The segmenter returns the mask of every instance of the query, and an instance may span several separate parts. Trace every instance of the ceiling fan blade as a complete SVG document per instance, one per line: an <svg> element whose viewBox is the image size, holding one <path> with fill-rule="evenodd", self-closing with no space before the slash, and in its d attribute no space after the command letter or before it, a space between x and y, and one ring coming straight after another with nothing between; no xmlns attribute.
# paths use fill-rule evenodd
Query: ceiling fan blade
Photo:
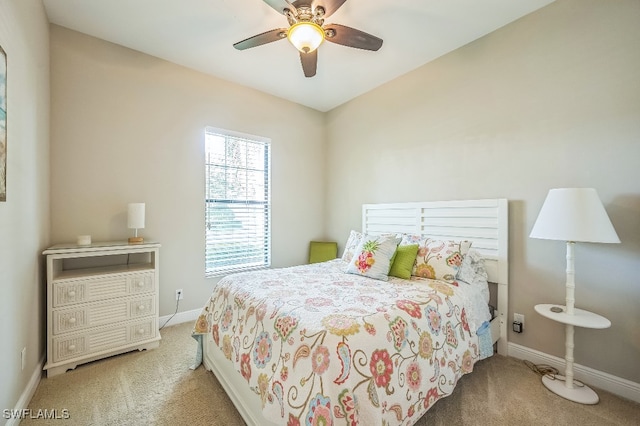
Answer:
<svg viewBox="0 0 640 426"><path fill-rule="evenodd" d="M263 1L279 13L284 14L284 9L289 9L293 11L292 9L294 8L291 3L287 0L265 0Z"/></svg>
<svg viewBox="0 0 640 426"><path fill-rule="evenodd" d="M315 76L317 67L317 50L307 53L300 52L300 56L301 62L305 77L311 77Z"/></svg>
<svg viewBox="0 0 640 426"><path fill-rule="evenodd" d="M286 38L287 29L274 29L248 38L236 43L232 46L239 50L243 50L255 47L272 42L280 40Z"/></svg>
<svg viewBox="0 0 640 426"><path fill-rule="evenodd" d="M324 26L327 41L342 45L366 50L377 51L383 45L383 40L375 36L353 28L337 24L328 24Z"/></svg>

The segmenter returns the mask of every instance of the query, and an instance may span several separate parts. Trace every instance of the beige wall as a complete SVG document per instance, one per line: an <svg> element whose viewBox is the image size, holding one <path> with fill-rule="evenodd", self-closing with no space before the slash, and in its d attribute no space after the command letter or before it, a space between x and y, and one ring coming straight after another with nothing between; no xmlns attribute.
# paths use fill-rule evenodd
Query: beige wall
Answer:
<svg viewBox="0 0 640 426"><path fill-rule="evenodd" d="M41 2L36 0L17 1L0 0L0 44L7 54L8 67L7 74L7 201L0 204L0 343L0 410L14 408L32 376L39 373L39 364L44 351L43 337L44 323L44 289L40 253L48 245L49 231L49 69L48 24ZM21 370L21 350L27 347L25 369ZM4 424L4 417L0 417L0 424Z"/></svg>
<svg viewBox="0 0 640 426"><path fill-rule="evenodd" d="M204 127L211 126L270 138L272 142L272 263L275 267L302 263L306 260L309 240L322 237L324 198L324 115L317 111L172 64L159 59L57 26L51 26L51 94L52 98L51 189L51 238L54 243L75 241L78 234L91 234L94 241L124 239L131 234L126 227L126 209L129 202L146 202L146 226L140 235L161 242L160 315L169 315L175 311L175 289L184 288L184 299L178 310L184 311L201 308L216 280L204 278Z"/></svg>
<svg viewBox="0 0 640 426"><path fill-rule="evenodd" d="M343 245L350 228L360 228L361 203L507 197L510 201L510 319L514 311L525 315L524 334L509 333L510 341L557 356L564 357L564 327L535 313L533 306L540 303L564 303L565 244L561 242L529 239L528 235L549 188L557 187L596 187L623 244L578 244L576 251L576 306L609 317L613 326L606 330L575 329L575 361L583 365L640 383L640 275L640 5L639 1L559 0L549 6L327 113L328 163L327 231Z"/></svg>
<svg viewBox="0 0 640 426"><path fill-rule="evenodd" d="M44 297L40 251L50 243L73 241L78 234L91 234L95 240L127 238L125 204L135 201L147 202L147 224L143 236L162 242L161 316L174 312L174 288L186 290L180 311L201 308L215 280L203 279L202 220L202 129L208 125L272 138L273 156L273 265L283 266L304 262L309 239L331 237L343 243L349 229L360 227L360 204L374 202L506 197L510 199L511 309L526 315L525 334L510 334L510 341L563 357L564 328L534 313L533 304L562 301L564 294L564 244L527 238L549 187L588 186L597 188L623 244L615 245L580 244L577 248L577 306L607 316L613 324L609 330L576 330L576 362L640 383L640 311L636 305L640 297L640 118L640 29L640 4L636 1L558 0L548 7L336 109L325 114L55 26L49 32L39 0L0 0L0 43L9 55L9 128L8 201L0 204L0 313L0 406L14 407L44 352ZM27 347L27 368L20 372L20 349ZM51 104L49 109L49 36L51 41ZM51 154L49 159L49 113L51 117Z"/></svg>

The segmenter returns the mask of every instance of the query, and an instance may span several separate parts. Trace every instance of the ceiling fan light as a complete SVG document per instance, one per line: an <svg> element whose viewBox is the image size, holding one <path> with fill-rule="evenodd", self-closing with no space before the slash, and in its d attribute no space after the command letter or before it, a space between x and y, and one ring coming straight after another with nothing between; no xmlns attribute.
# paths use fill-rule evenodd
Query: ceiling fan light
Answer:
<svg viewBox="0 0 640 426"><path fill-rule="evenodd" d="M318 25L312 22L305 22L297 22L289 28L287 35L290 42L300 51L304 53L308 53L313 51L324 41L325 35L323 29Z"/></svg>

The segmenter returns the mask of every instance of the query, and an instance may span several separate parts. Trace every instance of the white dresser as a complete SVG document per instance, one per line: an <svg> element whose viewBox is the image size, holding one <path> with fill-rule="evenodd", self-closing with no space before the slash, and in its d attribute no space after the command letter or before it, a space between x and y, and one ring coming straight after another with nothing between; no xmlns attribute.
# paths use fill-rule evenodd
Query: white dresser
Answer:
<svg viewBox="0 0 640 426"><path fill-rule="evenodd" d="M150 349L157 347L161 338L158 329L159 244L151 242L129 245L126 241L96 243L85 246L70 244L55 245L45 250L47 273L47 361L44 367L49 377L60 374L81 364L128 351Z"/></svg>

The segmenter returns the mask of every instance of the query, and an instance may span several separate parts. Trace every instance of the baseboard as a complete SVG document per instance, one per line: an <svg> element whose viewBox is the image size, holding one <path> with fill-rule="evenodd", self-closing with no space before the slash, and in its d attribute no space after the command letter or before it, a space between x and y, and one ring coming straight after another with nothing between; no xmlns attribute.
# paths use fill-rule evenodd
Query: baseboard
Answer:
<svg viewBox="0 0 640 426"><path fill-rule="evenodd" d="M193 310L181 312L174 314L163 316L159 318L159 325L162 327L166 327L192 321L195 322L203 309L199 308Z"/></svg>
<svg viewBox="0 0 640 426"><path fill-rule="evenodd" d="M602 389L627 399L640 403L640 384L587 367L574 363L574 374L576 379L582 381L588 385ZM509 342L508 345L508 355L512 357L524 360L528 360L536 364L546 364L556 368L563 374L565 366L565 360L524 346Z"/></svg>
<svg viewBox="0 0 640 426"><path fill-rule="evenodd" d="M36 366L26 387L23 391L14 409L13 413L21 413L24 415L29 415L22 410L26 410L40 382L42 376L45 359L44 355ZM17 415L9 418L5 424L7 426L18 426L23 416Z"/></svg>

